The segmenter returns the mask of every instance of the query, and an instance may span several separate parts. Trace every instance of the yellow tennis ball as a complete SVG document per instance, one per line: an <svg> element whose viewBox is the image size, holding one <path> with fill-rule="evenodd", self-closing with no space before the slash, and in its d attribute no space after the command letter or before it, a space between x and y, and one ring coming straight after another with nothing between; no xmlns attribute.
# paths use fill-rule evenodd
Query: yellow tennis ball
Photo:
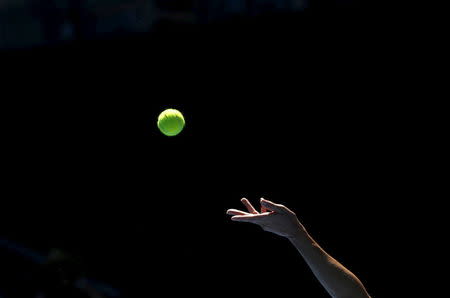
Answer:
<svg viewBox="0 0 450 298"><path fill-rule="evenodd" d="M175 136L179 134L183 130L185 125L185 121L183 116L181 112L175 109L168 109L159 114L157 125L161 132L167 136Z"/></svg>

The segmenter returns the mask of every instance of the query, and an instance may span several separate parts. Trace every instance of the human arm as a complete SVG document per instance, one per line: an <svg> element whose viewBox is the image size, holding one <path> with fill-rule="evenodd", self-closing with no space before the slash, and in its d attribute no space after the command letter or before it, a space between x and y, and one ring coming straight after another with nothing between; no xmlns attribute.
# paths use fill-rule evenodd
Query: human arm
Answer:
<svg viewBox="0 0 450 298"><path fill-rule="evenodd" d="M323 249L319 245L308 233L305 228L298 219L295 213L283 205L273 203L267 200L261 199L261 213L256 210L247 199L241 199L242 203L246 206L248 212L232 209L227 211L233 221L254 223L260 226L265 230L286 238L292 243L302 256L318 280L331 296L335 298L368 298L370 297L361 281L353 273L332 257Z"/></svg>

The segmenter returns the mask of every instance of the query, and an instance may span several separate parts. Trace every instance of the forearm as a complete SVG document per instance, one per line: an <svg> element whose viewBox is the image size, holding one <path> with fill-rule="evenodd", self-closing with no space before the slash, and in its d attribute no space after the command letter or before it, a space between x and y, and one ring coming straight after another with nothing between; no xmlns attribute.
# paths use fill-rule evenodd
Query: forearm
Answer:
<svg viewBox="0 0 450 298"><path fill-rule="evenodd" d="M366 291L363 285L357 277L340 263L325 252L306 231L302 226L293 236L288 238L300 253L316 277L332 297L339 298L365 298L370 297Z"/></svg>

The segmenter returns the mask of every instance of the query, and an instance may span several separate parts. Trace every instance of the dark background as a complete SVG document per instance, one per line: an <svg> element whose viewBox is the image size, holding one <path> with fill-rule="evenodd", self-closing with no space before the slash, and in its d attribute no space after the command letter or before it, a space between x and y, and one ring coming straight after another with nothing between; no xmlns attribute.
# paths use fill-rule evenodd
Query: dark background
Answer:
<svg viewBox="0 0 450 298"><path fill-rule="evenodd" d="M390 54L386 50L392 39L387 23L377 22L379 10L356 5L350 7L320 6L300 13L278 14L228 20L204 25L161 22L152 33L123 35L35 48L5 51L2 56L9 77L4 81L3 154L2 236L42 252L56 246L81 256L88 266L90 276L109 283L131 297L166 294L229 295L297 295L307 297L323 297L327 295L293 247L285 240L264 232L256 226L231 222L224 212L229 208L241 208L239 200L244 196L257 205L260 197L284 204L295 211L303 224L324 249L356 274L374 297L390 296L402 259L394 260L409 240L404 231L405 223L399 217L410 194L418 195L422 189L415 179L416 165L408 162L414 155L410 148L415 145L411 137L421 128L406 121L411 116L408 105L391 99L390 86L395 82L389 72L379 73ZM185 115L186 128L179 136L171 138L161 135L156 126L157 115L167 108L177 108ZM28 267L10 260L8 274L26 272Z"/></svg>

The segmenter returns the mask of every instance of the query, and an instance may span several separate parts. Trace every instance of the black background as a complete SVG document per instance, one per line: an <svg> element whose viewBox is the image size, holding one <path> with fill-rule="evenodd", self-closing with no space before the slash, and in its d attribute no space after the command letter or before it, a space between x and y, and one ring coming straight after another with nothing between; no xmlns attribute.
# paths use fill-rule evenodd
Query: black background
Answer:
<svg viewBox="0 0 450 298"><path fill-rule="evenodd" d="M82 256L89 266L91 275L114 285L132 296L155 295L162 290L167 294L230 295L237 296L292 293L308 297L323 297L327 295L293 247L285 240L264 232L256 226L231 222L224 212L229 208L241 208L239 198L246 197L257 206L260 197L284 204L295 211L303 224L324 249L356 274L374 297L387 295L389 286L395 283L398 263L391 262L405 244L404 222L399 219L405 201L411 199L404 192L419 194L421 186L415 183L415 165L408 162L414 156L411 136L421 129L406 120L410 115L406 104L389 99L390 74L379 75L384 48L372 24L362 16L355 18L361 26L351 26L348 19L336 26L335 20L324 15L317 18L274 18L205 27L162 27L151 36L134 36L11 53L7 53L9 80L4 83L8 90L4 112L4 157L3 235L41 251L51 247L61 247ZM186 118L186 128L178 137L168 138L156 130L157 115L167 108L178 108Z"/></svg>

